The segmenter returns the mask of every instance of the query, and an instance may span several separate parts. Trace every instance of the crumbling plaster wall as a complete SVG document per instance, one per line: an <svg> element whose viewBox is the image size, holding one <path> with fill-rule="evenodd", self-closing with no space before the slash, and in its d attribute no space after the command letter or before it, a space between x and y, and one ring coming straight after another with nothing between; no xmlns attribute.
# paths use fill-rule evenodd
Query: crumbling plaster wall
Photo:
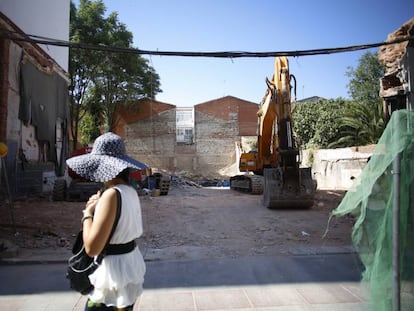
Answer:
<svg viewBox="0 0 414 311"><path fill-rule="evenodd" d="M7 117L6 128L7 138L7 144L9 149L9 153L12 158L9 162L14 162L19 158L18 154L20 149L24 154L25 158L29 161L35 162L39 161L39 145L35 133L36 129L31 124L25 125L19 118L20 92L20 65L23 52L22 47L10 41L9 52L8 80Z"/></svg>
<svg viewBox="0 0 414 311"><path fill-rule="evenodd" d="M23 150L28 160L37 161L39 155L38 144L35 138L35 130L32 125L26 126L19 120L20 90L20 64L22 60L23 52L23 46L26 50L26 54L34 55L37 57L32 59L32 62L41 61L39 54L36 48L29 44L18 44L10 40L4 40L1 46L2 76L0 80L2 89L1 96L1 118L2 122L1 126L1 135L0 140L6 143L8 147L7 163L11 172L15 166L19 149ZM9 24L11 21L4 20L0 20L0 29L7 31L14 30L13 26Z"/></svg>
<svg viewBox="0 0 414 311"><path fill-rule="evenodd" d="M237 162L236 145L240 147L242 137L247 136L256 136L257 124L257 117L258 105L254 103L231 96L227 96L210 101L195 106L195 140L196 150L195 171L199 174L203 175L218 176L223 169Z"/></svg>
<svg viewBox="0 0 414 311"><path fill-rule="evenodd" d="M174 168L175 172L179 174L182 172L193 172L193 171L197 164L196 149L195 143L191 145L176 145L175 149L176 151L174 164Z"/></svg>
<svg viewBox="0 0 414 311"><path fill-rule="evenodd" d="M222 168L232 163L236 160L235 155L235 148L234 143L238 135L238 115L231 112L228 120L220 119L208 114L197 111L195 113L195 140L197 160L195 169L197 173L203 175L216 173Z"/></svg>
<svg viewBox="0 0 414 311"><path fill-rule="evenodd" d="M56 90L52 89L51 93L59 89L60 94L65 94L67 78L66 73L50 54L35 44L18 40L11 40L3 39L0 44L0 141L5 142L8 148L6 160L7 172L11 192L15 194L44 192L52 189L56 171L61 171L61 162L56 163L56 157L47 157L58 152L57 161L61 158L62 145L60 141L54 140L48 150L40 148L37 134L39 129L30 124L26 124L21 120L22 94L21 82L26 76L22 74L21 68L28 64L34 68L33 72L46 76L57 75L62 83L56 83ZM2 10L0 14L0 32L19 37L26 36ZM40 109L54 112L59 103L59 109L65 106L64 98L55 105L43 102L37 95L31 98L45 106ZM51 125L54 119L46 118L45 126ZM34 109L30 109L31 116L35 115ZM29 85L35 85L39 81L35 80ZM32 121L31 117L26 121ZM51 133L46 130L47 134Z"/></svg>
<svg viewBox="0 0 414 311"><path fill-rule="evenodd" d="M378 56L379 60L384 66L385 70L384 75L381 79L381 86L380 95L384 101L384 108L387 113L386 117L388 118L392 112L397 109L413 109L414 95L414 40L408 40L403 42L384 46L379 49ZM387 42L414 36L414 16L394 32L388 35Z"/></svg>
<svg viewBox="0 0 414 311"><path fill-rule="evenodd" d="M369 145L367 146L332 149L306 150L301 152L302 160L301 166L306 167L312 166L312 172L313 178L317 183L318 189L330 189L345 190L350 188L356 178L360 175L375 147L375 145Z"/></svg>
<svg viewBox="0 0 414 311"><path fill-rule="evenodd" d="M138 111L120 112L117 117L119 120L116 132L125 138L126 146L128 154L156 169L166 170L178 174L183 172L198 175L215 177L220 175L219 170L236 163L236 144L240 144L241 140L246 135L256 136L257 120L256 113L259 105L230 96L221 98L194 106L195 114L194 145L177 145L176 140L176 111L175 106L156 101L144 102Z"/></svg>
<svg viewBox="0 0 414 311"><path fill-rule="evenodd" d="M126 134L125 141L127 151L129 155L147 164L153 168L158 168L170 170L174 168L174 164L176 140L176 118L175 109L171 109L152 115L152 116L127 125L125 129Z"/></svg>
<svg viewBox="0 0 414 311"><path fill-rule="evenodd" d="M19 65L22 54L22 48L15 43L11 42L9 46L8 80L7 105L7 116L6 129L8 144L15 144L17 149L17 144L19 140L20 136L20 126L21 122L15 122L20 119L18 117L20 96L19 93Z"/></svg>

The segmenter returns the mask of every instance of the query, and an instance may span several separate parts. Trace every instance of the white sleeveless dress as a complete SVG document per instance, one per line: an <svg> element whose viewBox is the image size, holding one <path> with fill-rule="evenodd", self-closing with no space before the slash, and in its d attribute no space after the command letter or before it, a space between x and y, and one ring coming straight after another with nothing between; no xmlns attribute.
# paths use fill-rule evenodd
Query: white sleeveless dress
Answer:
<svg viewBox="0 0 414 311"><path fill-rule="evenodd" d="M142 254L137 246L132 252L119 255L107 255L103 260L101 264L95 272L89 276L94 289L89 296L90 300L97 303L102 303L108 306L115 306L119 308L125 307L134 304L137 298L142 292L143 288L144 276L146 268ZM139 198L135 189L126 185L118 185L114 187L120 191L122 200L121 214L118 224L110 241L110 244L124 244L141 236L143 232L141 208ZM99 202L96 208L99 209Z"/></svg>

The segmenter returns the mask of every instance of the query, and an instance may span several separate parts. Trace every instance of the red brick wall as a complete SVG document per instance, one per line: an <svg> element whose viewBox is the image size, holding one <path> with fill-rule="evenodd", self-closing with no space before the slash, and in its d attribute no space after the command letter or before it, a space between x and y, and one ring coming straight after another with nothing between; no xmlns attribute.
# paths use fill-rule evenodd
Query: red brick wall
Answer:
<svg viewBox="0 0 414 311"><path fill-rule="evenodd" d="M168 110L175 109L174 105L169 104L153 100L144 99L137 102L136 108L132 109L122 109L118 110L115 114L114 120L115 124L113 131L119 135L124 138L126 137L125 128L126 125L145 120L157 115Z"/></svg>
<svg viewBox="0 0 414 311"><path fill-rule="evenodd" d="M234 163L236 159L235 145L240 142L242 136L256 136L257 126L257 115L258 105L254 103L230 96L220 98L194 106L195 122L194 134L195 140L194 145L180 146L176 145L176 123L175 106L156 101L143 101L139 109L134 111L128 110L119 111L117 115L119 121L115 132L125 138L128 154L146 163L152 167L172 171L187 171L203 175L216 175L219 170Z"/></svg>
<svg viewBox="0 0 414 311"><path fill-rule="evenodd" d="M199 104L194 107L196 113L199 112L206 114L218 119L227 120L227 121L232 119L237 118L239 130L238 136L255 136L257 127L257 112L260 105L231 96L228 96L217 99Z"/></svg>

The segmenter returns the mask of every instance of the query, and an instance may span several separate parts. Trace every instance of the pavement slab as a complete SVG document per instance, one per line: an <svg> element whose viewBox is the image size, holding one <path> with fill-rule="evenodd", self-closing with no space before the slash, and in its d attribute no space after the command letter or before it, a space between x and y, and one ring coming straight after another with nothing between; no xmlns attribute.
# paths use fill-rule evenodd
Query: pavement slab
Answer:
<svg viewBox="0 0 414 311"><path fill-rule="evenodd" d="M369 309L369 292L360 282L362 267L355 253L327 252L318 251L315 255L277 256L259 256L251 257L172 261L148 261L143 295L136 301L134 311L298 311L333 310L338 311L347 310L356 311ZM66 262L49 257L50 263L38 255L39 261L16 259L0 264L0 310L15 311L83 311L87 297L70 290L65 276Z"/></svg>

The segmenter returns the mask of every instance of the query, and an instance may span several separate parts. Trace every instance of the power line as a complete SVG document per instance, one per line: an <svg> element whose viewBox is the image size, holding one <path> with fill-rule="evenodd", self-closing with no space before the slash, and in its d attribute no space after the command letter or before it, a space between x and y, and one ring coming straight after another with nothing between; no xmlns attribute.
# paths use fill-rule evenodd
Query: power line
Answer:
<svg viewBox="0 0 414 311"><path fill-rule="evenodd" d="M169 56L188 57L230 58L260 58L271 57L290 56L295 57L332 54L339 53L349 52L396 44L412 40L414 40L414 36L408 36L389 41L377 43L357 45L341 47L291 51L255 52L239 51L207 52L173 51L159 51L143 50L135 48L128 48L103 45L95 45L83 43L78 43L48 38L32 35L22 36L15 32L0 32L0 39L7 39L15 41L20 41L39 44L66 47L74 49L80 49L102 51L117 53L125 53L141 55Z"/></svg>

